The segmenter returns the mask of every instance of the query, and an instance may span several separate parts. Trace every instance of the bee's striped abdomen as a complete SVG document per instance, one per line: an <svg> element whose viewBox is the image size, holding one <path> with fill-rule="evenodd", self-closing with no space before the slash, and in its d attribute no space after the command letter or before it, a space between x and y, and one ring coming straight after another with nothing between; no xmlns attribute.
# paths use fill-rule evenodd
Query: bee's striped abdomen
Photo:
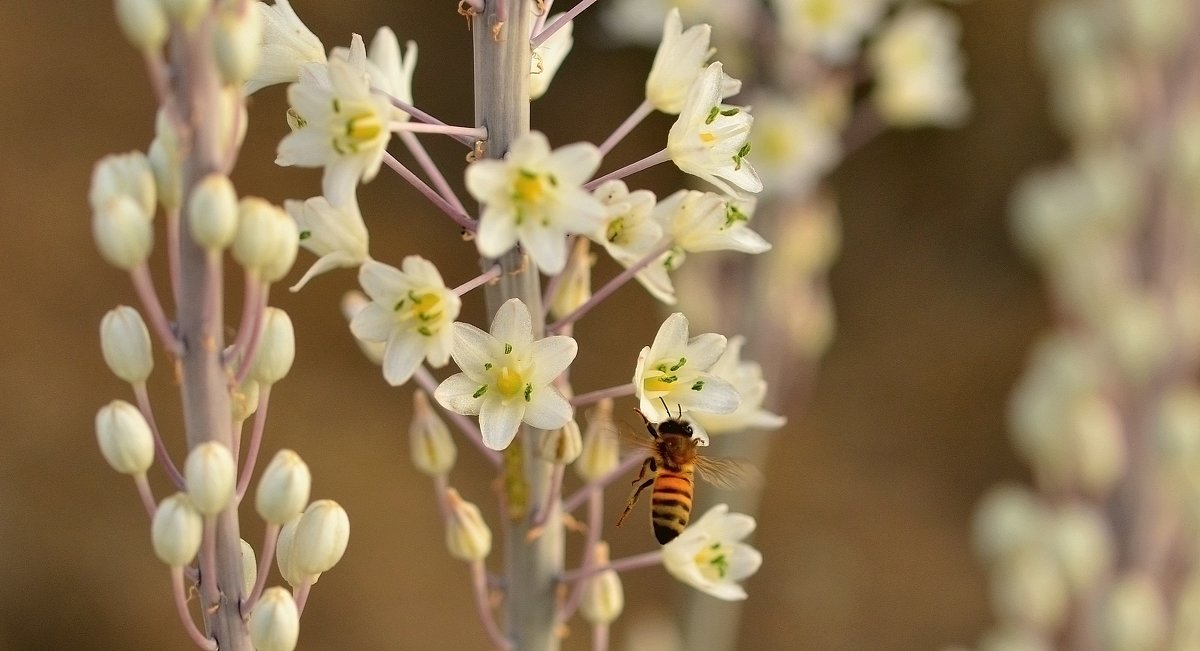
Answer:
<svg viewBox="0 0 1200 651"><path fill-rule="evenodd" d="M677 472L660 467L653 486L651 515L654 534L660 544L666 544L678 536L687 524L692 506L692 493L694 469L689 465L682 468Z"/></svg>

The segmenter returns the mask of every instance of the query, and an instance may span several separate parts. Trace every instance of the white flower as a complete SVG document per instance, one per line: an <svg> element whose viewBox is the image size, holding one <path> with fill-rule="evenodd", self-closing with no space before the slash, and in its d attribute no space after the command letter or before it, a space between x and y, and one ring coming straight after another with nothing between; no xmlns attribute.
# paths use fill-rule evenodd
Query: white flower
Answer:
<svg viewBox="0 0 1200 651"><path fill-rule="evenodd" d="M794 47L836 64L847 63L854 55L862 38L877 23L885 8L886 0L772 0L772 4L779 18L784 39Z"/></svg>
<svg viewBox="0 0 1200 651"><path fill-rule="evenodd" d="M663 229L661 224L652 217L657 200L652 192L645 190L630 192L623 181L615 180L606 182L594 190L593 195L606 207L606 213L599 228L589 237L594 241L603 245L613 258L626 268L637 263L663 242ZM655 298L667 304L675 303L674 288L668 272L669 254L664 253L660 258L640 270L635 277Z"/></svg>
<svg viewBox="0 0 1200 651"><path fill-rule="evenodd" d="M276 163L283 166L324 167L322 192L333 206L341 206L351 199L358 181L369 182L378 172L390 135L388 127L394 108L386 98L371 92L366 67L365 47L360 36L355 35L347 58L333 56L325 67L311 63L302 70L299 82L291 85L288 91L292 123L298 127L279 144Z"/></svg>
<svg viewBox="0 0 1200 651"><path fill-rule="evenodd" d="M755 168L762 180L766 191L798 196L806 195L822 176L833 168L842 156L841 130L845 120L845 96L841 91L819 89L815 93L798 98L775 94L757 95L751 103L754 107L754 122L751 134L755 147Z"/></svg>
<svg viewBox="0 0 1200 651"><path fill-rule="evenodd" d="M301 20L287 0L277 0L273 6L259 1L256 8L262 16L262 40L260 58L256 71L245 83L243 91L247 96L262 88L280 83L296 82L299 78L303 64L314 63L324 64L327 60L324 47L320 40Z"/></svg>
<svg viewBox="0 0 1200 651"><path fill-rule="evenodd" d="M531 56L530 99L538 99L547 91L557 71L573 47L573 21L568 21L533 51ZM553 24L562 14L556 14L545 21L547 25Z"/></svg>
<svg viewBox="0 0 1200 651"><path fill-rule="evenodd" d="M692 253L721 250L731 250L755 254L771 249L771 245L747 226L756 205L754 198L744 199L732 198L714 193L691 190L680 190L660 202L654 211L655 217L663 226L673 240L678 250ZM683 262L680 260L674 263L676 268Z"/></svg>
<svg viewBox="0 0 1200 651"><path fill-rule="evenodd" d="M869 54L877 76L877 82L872 98L881 115L890 123L902 126L925 124L953 125L961 122L969 109L970 101L962 82L963 68L962 57L956 46L960 29L955 17L947 11L924 6L903 11L887 28L873 45Z"/></svg>
<svg viewBox="0 0 1200 651"><path fill-rule="evenodd" d="M664 568L677 579L717 598L729 601L746 599L747 595L740 583L758 570L762 562L762 554L749 545L740 541L754 531L756 523L753 517L738 513L728 513L728 505L720 504L712 508L683 531L677 538L662 547Z"/></svg>
<svg viewBox="0 0 1200 651"><path fill-rule="evenodd" d="M604 207L590 194L581 187L596 171L601 159L600 151L591 143L577 143L564 146L552 152L545 136L538 132L530 132L517 138L503 160L479 160L466 169L466 187L475 199L484 204L476 239L480 254L490 258L499 257L519 241L540 269L546 274L557 274L563 269L567 256L566 233L593 233L604 214Z"/></svg>
<svg viewBox="0 0 1200 651"><path fill-rule="evenodd" d="M491 449L505 449L513 439L522 421L537 429L549 430L561 427L572 417L572 406L551 384L573 361L577 353L577 345L574 339L564 336L553 336L533 341L530 311L519 299L509 299L497 312L489 334L467 323L454 323L455 342L452 354L462 372L447 378L435 391L435 399L447 409L465 415L478 415L484 443Z"/></svg>
<svg viewBox="0 0 1200 651"><path fill-rule="evenodd" d="M407 41L404 53L400 51L398 39L389 27L380 27L371 42L368 55L364 65L370 85L397 99L411 105L413 101L412 90L412 80L417 59L417 44L412 41ZM349 61L352 57L357 56L354 52L355 44L352 40L352 48L337 47L332 50L332 57ZM400 122L408 121L412 116L398 107L392 106L392 120Z"/></svg>
<svg viewBox="0 0 1200 651"><path fill-rule="evenodd" d="M681 170L710 182L729 194L736 193L730 183L745 191L755 193L762 190L762 184L754 169L745 158L749 154L750 144L748 138L753 119L746 110L721 104L724 73L720 62L713 62L693 84L678 118L669 131L667 149L671 158Z"/></svg>
<svg viewBox="0 0 1200 651"><path fill-rule="evenodd" d="M354 196L342 207L335 207L322 195L302 202L295 200L286 200L283 207L298 225L300 246L320 257L290 290L297 291L303 287L315 276L333 269L358 266L368 259L368 233Z"/></svg>
<svg viewBox="0 0 1200 651"><path fill-rule="evenodd" d="M695 25L683 31L679 8L672 8L665 19L661 41L646 82L646 98L657 110L670 114L678 114L684 106L690 88L704 70L706 63L714 51L710 48L711 26L707 24ZM722 78L721 97L729 97L740 91L741 83L725 74Z"/></svg>
<svg viewBox="0 0 1200 651"><path fill-rule="evenodd" d="M448 362L454 341L451 325L461 309L460 298L446 287L436 267L426 259L414 255L404 258L401 270L369 259L360 269L359 280L365 292L373 300L353 316L350 327L355 337L368 342L386 342L382 362L384 378L393 386L406 383L423 359L427 359L433 367L442 367Z"/></svg>
<svg viewBox="0 0 1200 651"><path fill-rule="evenodd" d="M778 428L787 421L784 417L773 413L761 407L767 391L767 383L763 378L761 366L757 362L741 360L741 350L745 342L744 337L736 336L730 339L724 352L708 371L714 375L727 380L739 391L741 402L736 410L727 414L696 412L692 417L694 421L700 423L707 432L716 434L741 431L747 429L769 430Z"/></svg>
<svg viewBox="0 0 1200 651"><path fill-rule="evenodd" d="M652 346L643 348L639 356L633 379L635 390L640 402L640 410L654 423L670 418L676 410L730 413L737 409L740 399L737 390L727 381L712 374L710 370L725 349L727 341L723 334L707 333L688 339L688 319L681 313L673 313L661 325Z"/></svg>

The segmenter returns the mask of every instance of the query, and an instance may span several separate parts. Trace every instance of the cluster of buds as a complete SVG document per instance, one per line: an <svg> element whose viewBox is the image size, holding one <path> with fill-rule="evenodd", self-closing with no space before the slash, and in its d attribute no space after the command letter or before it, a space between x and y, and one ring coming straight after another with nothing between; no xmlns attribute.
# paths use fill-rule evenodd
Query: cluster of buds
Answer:
<svg viewBox="0 0 1200 651"><path fill-rule="evenodd" d="M256 507L267 524L261 560L239 535L238 507L249 487L261 446L271 387L289 374L295 355L294 329L286 312L266 305L269 288L291 271L302 233L285 209L257 197L240 197L228 176L247 129L244 87L260 69L265 15L257 3L244 1L170 0L116 0L115 10L120 29L145 58L159 102L154 139L146 151L109 156L96 163L89 194L93 232L101 255L116 268L129 272L143 311L121 305L104 316L99 330L105 363L117 377L131 385L135 402L115 400L97 412L96 431L102 454L115 471L132 476L150 519L154 552L171 570L177 608L186 632L199 648L248 648L289 650L294 648L308 586L340 559L348 537L348 521L342 508L327 499L308 504L311 481L307 465L293 451L281 450L259 479ZM153 414L147 382L154 368L152 340L157 339L176 370L185 411L188 452L181 468L169 455ZM235 339L226 346L222 278L226 252L244 270L244 307ZM165 265L176 314L168 316L151 273L155 217L161 210L165 220ZM271 560L287 537L290 554L278 554L281 564L301 569L284 575L294 590L264 589ZM155 497L146 476L156 462L176 492L160 500ZM186 581L193 582L203 614L203 631L190 610ZM294 537L280 535L288 527L300 531ZM253 416L246 437L243 424Z"/></svg>
<svg viewBox="0 0 1200 651"><path fill-rule="evenodd" d="M1195 540L1199 530L1200 390L1194 382L1200 363L1200 229L1196 178L1200 167L1200 105L1194 61L1200 5L1184 0L1160 2L1065 0L1046 5L1038 22L1038 47L1051 77L1051 106L1072 147L1067 160L1029 175L1014 195L1013 224L1018 242L1043 269L1059 322L1037 345L1009 404L1013 444L1032 469L1034 486L1004 485L993 489L978 507L975 531L977 552L989 569L996 625L980 642L981 649L1105 648L1123 651L1196 648L1200 635L1189 613L1200 592Z"/></svg>

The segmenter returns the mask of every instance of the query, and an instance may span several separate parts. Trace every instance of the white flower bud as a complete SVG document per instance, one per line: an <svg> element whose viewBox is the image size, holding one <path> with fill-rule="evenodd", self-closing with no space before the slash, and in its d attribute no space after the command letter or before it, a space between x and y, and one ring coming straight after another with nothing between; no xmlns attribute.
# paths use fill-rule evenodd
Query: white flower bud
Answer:
<svg viewBox="0 0 1200 651"><path fill-rule="evenodd" d="M1047 515L1028 488L1017 484L1002 484L991 488L978 505L973 525L973 541L976 552L986 562L998 562L1033 544L1044 529Z"/></svg>
<svg viewBox="0 0 1200 651"><path fill-rule="evenodd" d="M214 49L216 54L217 66L227 84L239 86L253 75L258 65L262 39L262 13L254 2L241 3L240 11L236 5L219 9L214 36Z"/></svg>
<svg viewBox="0 0 1200 651"><path fill-rule="evenodd" d="M247 196L240 201L237 232L232 247L232 254L235 260L250 272L258 273L265 282L272 282L283 276L294 261L298 245L298 233L292 219L280 208L260 198Z"/></svg>
<svg viewBox="0 0 1200 651"><path fill-rule="evenodd" d="M342 313L348 323L371 301L361 291L352 290L344 293L341 305ZM365 356L374 364L382 365L386 343L382 341L365 341L357 337L353 338Z"/></svg>
<svg viewBox="0 0 1200 651"><path fill-rule="evenodd" d="M1036 629L1050 629L1062 621L1068 607L1068 596L1066 584L1053 555L1040 546L1019 551L1013 556L1002 561L995 569L990 589L993 606L999 619L1026 625Z"/></svg>
<svg viewBox="0 0 1200 651"><path fill-rule="evenodd" d="M256 380L248 377L239 388L231 392L231 414L234 421L239 423L245 420L256 411L259 403L260 385Z"/></svg>
<svg viewBox="0 0 1200 651"><path fill-rule="evenodd" d="M238 209L236 192L228 177L218 173L213 173L200 180L193 188L189 199L188 224L192 236L199 245L209 250L221 250L229 246L236 234Z"/></svg>
<svg viewBox="0 0 1200 651"><path fill-rule="evenodd" d="M196 20L202 16L205 11L211 4L210 0L159 0L163 6L170 18L186 26L190 26L194 24Z"/></svg>
<svg viewBox="0 0 1200 651"><path fill-rule="evenodd" d="M146 261L150 254L153 244L153 230L151 221L133 198L122 195L112 199L103 207L94 212L92 224L93 234L102 257L115 267L125 270L131 270Z"/></svg>
<svg viewBox="0 0 1200 651"><path fill-rule="evenodd" d="M105 156L94 166L89 192L89 202L94 211L99 211L119 196L126 196L134 200L147 220L152 219L155 211L156 195L155 180L147 156L138 150L127 153Z"/></svg>
<svg viewBox="0 0 1200 651"><path fill-rule="evenodd" d="M166 15L159 0L116 0L115 5L118 24L128 41L140 50L147 51L158 49L165 43L169 28Z"/></svg>
<svg viewBox="0 0 1200 651"><path fill-rule="evenodd" d="M278 452L263 472L256 491L256 508L259 514L266 522L281 525L301 514L308 501L311 488L311 474L308 467L298 454L291 450L285 449Z"/></svg>
<svg viewBox="0 0 1200 651"><path fill-rule="evenodd" d="M587 416L588 421L586 431L583 437L581 453L573 465L576 472L584 481L596 480L615 469L619 461L619 443L615 434L615 425L612 420L613 402L610 398L599 402Z"/></svg>
<svg viewBox="0 0 1200 651"><path fill-rule="evenodd" d="M1127 453L1120 416L1114 405L1094 393L1078 399L1070 411L1068 425L1073 441L1077 480L1082 488L1094 495L1105 496L1125 473Z"/></svg>
<svg viewBox="0 0 1200 651"><path fill-rule="evenodd" d="M153 367L153 358L149 333L145 324L138 311L131 307L122 305L106 313L102 320L100 330L101 347L104 360L112 372L121 379L133 384L144 382L150 374Z"/></svg>
<svg viewBox="0 0 1200 651"><path fill-rule="evenodd" d="M349 535L349 521L345 510L333 500L319 500L309 505L297 524L291 551L293 570L301 575L318 575L329 570L340 560L346 549Z"/></svg>
<svg viewBox="0 0 1200 651"><path fill-rule="evenodd" d="M601 572L585 580L580 611L584 618L592 624L609 624L621 614L624 604L623 586L617 572L610 569ZM607 543L600 541L596 546L593 563L599 567L609 562L609 551Z"/></svg>
<svg viewBox="0 0 1200 651"><path fill-rule="evenodd" d="M299 232L295 222L281 210L279 214L285 217L281 220L276 220L274 224L276 232L276 247L274 254L262 268L261 272L263 280L267 282L275 282L283 278L293 266L299 249Z"/></svg>
<svg viewBox="0 0 1200 651"><path fill-rule="evenodd" d="M478 507L462 499L457 491L451 488L446 490L446 498L449 508L449 516L447 520L446 543L450 553L455 558L469 562L482 560L491 552L492 534Z"/></svg>
<svg viewBox="0 0 1200 651"><path fill-rule="evenodd" d="M268 307L265 311L259 345L249 374L261 384L269 386L284 378L290 370L295 356L295 338L293 325L288 314L279 308Z"/></svg>
<svg viewBox="0 0 1200 651"><path fill-rule="evenodd" d="M1055 514L1051 531L1051 542L1066 579L1076 594L1085 594L1094 587L1111 566L1114 552L1105 519L1095 508L1084 503L1075 503L1063 507Z"/></svg>
<svg viewBox="0 0 1200 651"><path fill-rule="evenodd" d="M291 593L281 587L275 586L265 590L251 612L248 624L251 641L256 651L291 651L296 648L299 632L299 613Z"/></svg>
<svg viewBox="0 0 1200 651"><path fill-rule="evenodd" d="M141 412L130 403L120 400L115 400L100 409L96 415L95 424L97 436L102 454L113 469L122 474L137 475L145 473L153 463L155 454L154 440L150 427Z"/></svg>
<svg viewBox="0 0 1200 651"><path fill-rule="evenodd" d="M236 475L235 461L228 447L216 441L208 441L198 445L190 451L185 462L185 473L187 492L195 508L204 515L214 515L225 509L230 503L234 494Z"/></svg>
<svg viewBox="0 0 1200 651"><path fill-rule="evenodd" d="M166 210L173 210L180 207L182 199L182 177L180 169L180 161L169 151L161 137L152 141L147 153L148 160L152 170L158 198Z"/></svg>
<svg viewBox="0 0 1200 651"><path fill-rule="evenodd" d="M1167 613L1159 588L1151 578L1143 574L1130 574L1116 580L1104 604L1101 618L1104 643L1104 648L1110 651L1150 651L1161 648L1167 634Z"/></svg>
<svg viewBox="0 0 1200 651"><path fill-rule="evenodd" d="M426 393L419 389L414 391L413 398L414 411L408 434L412 461L418 470L430 476L441 476L447 474L454 466L457 455L457 449L450 431L431 406Z"/></svg>
<svg viewBox="0 0 1200 651"><path fill-rule="evenodd" d="M539 450L539 455L545 460L564 465L574 462L581 454L583 446L582 437L579 426L574 419L570 419L563 427L545 432Z"/></svg>
<svg viewBox="0 0 1200 651"><path fill-rule="evenodd" d="M181 567L189 564L198 552L202 541L203 525L202 516L195 508L185 493L176 493L160 502L154 516L152 524L152 541L155 553L161 561L173 567Z"/></svg>
<svg viewBox="0 0 1200 651"><path fill-rule="evenodd" d="M559 279L555 292L550 301L550 313L556 319L560 319L571 313L591 298L591 269L595 262L595 256L589 253L590 240L584 237L578 237L566 266Z"/></svg>
<svg viewBox="0 0 1200 651"><path fill-rule="evenodd" d="M1102 325L1105 337L1121 370L1130 381L1140 384L1149 381L1155 370L1165 362L1169 353L1168 343L1171 339L1166 329L1165 317L1157 301L1150 297L1125 295L1115 304Z"/></svg>
<svg viewBox="0 0 1200 651"><path fill-rule="evenodd" d="M252 591L257 578L257 560L255 552L252 546L244 539L240 539L241 555L242 564L243 588L242 595L248 595Z"/></svg>
<svg viewBox="0 0 1200 651"><path fill-rule="evenodd" d="M289 585L296 587L302 584L306 577L295 569L293 558L295 535L301 516L297 516L285 524L281 529L276 542L276 563L280 574ZM318 577L310 577L309 583L315 583Z"/></svg>

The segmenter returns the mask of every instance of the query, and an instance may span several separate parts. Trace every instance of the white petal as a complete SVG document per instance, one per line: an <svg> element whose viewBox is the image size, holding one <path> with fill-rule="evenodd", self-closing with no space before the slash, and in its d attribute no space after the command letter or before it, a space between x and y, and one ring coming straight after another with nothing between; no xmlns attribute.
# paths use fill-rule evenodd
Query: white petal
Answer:
<svg viewBox="0 0 1200 651"><path fill-rule="evenodd" d="M424 357L423 336L412 331L396 330L388 340L382 365L385 379L391 386L399 386L408 381Z"/></svg>
<svg viewBox="0 0 1200 651"><path fill-rule="evenodd" d="M491 334L499 342L512 345L515 349L521 353L529 350L532 343L532 327L531 316L527 306L520 299L513 298L505 302L498 310L491 327Z"/></svg>
<svg viewBox="0 0 1200 651"><path fill-rule="evenodd" d="M548 166L562 184L570 187L584 183L593 176L600 164L602 156L599 150L595 145L585 142L581 142L562 146L551 154Z"/></svg>
<svg viewBox="0 0 1200 651"><path fill-rule="evenodd" d="M330 151L327 138L317 132L316 128L308 127L291 133L283 138L279 144L277 150L276 164L283 166L318 167L323 166L328 158Z"/></svg>
<svg viewBox="0 0 1200 651"><path fill-rule="evenodd" d="M669 316L660 327L649 352L649 359L652 363L665 357L672 357L684 352L687 348L689 323L684 313L676 312Z"/></svg>
<svg viewBox="0 0 1200 651"><path fill-rule="evenodd" d="M573 409L570 404L557 390L550 386L542 386L533 391L530 402L526 404L523 416L524 422L535 428L547 430L556 429L565 425L570 419L573 413Z"/></svg>
<svg viewBox="0 0 1200 651"><path fill-rule="evenodd" d="M295 292L303 288L311 279L320 274L338 268L352 267L360 262L352 256L342 251L335 251L319 258L289 290Z"/></svg>
<svg viewBox="0 0 1200 651"><path fill-rule="evenodd" d="M526 225L520 228L518 233L521 244L540 270L547 275L556 275L562 272L567 258L567 244L565 235L561 230L554 228L549 228L526 221Z"/></svg>
<svg viewBox="0 0 1200 651"><path fill-rule="evenodd" d="M459 368L469 375L475 383L477 389L480 384L488 381L485 369L485 365L494 363L494 349L498 345L494 337L473 325L462 322L452 323L454 342L451 354Z"/></svg>
<svg viewBox="0 0 1200 651"><path fill-rule="evenodd" d="M689 340L686 346L685 353L689 366L696 369L707 370L715 364L725 350L727 343L727 338L723 335L715 333L704 333Z"/></svg>
<svg viewBox="0 0 1200 651"><path fill-rule="evenodd" d="M476 236L477 249L483 257L498 258L513 247L517 241L517 233L512 212L498 208L488 206L484 211L480 219Z"/></svg>
<svg viewBox="0 0 1200 651"><path fill-rule="evenodd" d="M570 365L577 355L578 349L577 341L568 336L550 336L534 342L532 346L533 356L536 364L530 382L537 386L549 384Z"/></svg>
<svg viewBox="0 0 1200 651"><path fill-rule="evenodd" d="M478 398L474 395L480 388L480 384L471 380L463 373L458 373L447 378L435 389L434 396L440 405L453 412L465 415L474 415L479 413L483 398Z"/></svg>
<svg viewBox="0 0 1200 651"><path fill-rule="evenodd" d="M735 411L740 404L741 398L735 387L727 381L708 374L701 374L703 388L699 390L693 390L689 387L682 387L671 392L668 403L675 401L687 411L699 411L726 414Z"/></svg>
<svg viewBox="0 0 1200 651"><path fill-rule="evenodd" d="M411 285L404 276L402 272L389 265L372 260L369 260L362 265L359 272L359 282L365 293L374 300L390 303L404 297Z"/></svg>
<svg viewBox="0 0 1200 651"><path fill-rule="evenodd" d="M388 340L395 325L395 318L394 313L386 307L377 303L368 303L354 316L350 324L350 330L355 337L361 340L371 342L384 342Z"/></svg>
<svg viewBox="0 0 1200 651"><path fill-rule="evenodd" d="M360 156L341 156L326 165L322 183L322 192L332 206L340 207L355 199L355 191L358 184L363 175L365 159Z"/></svg>
<svg viewBox="0 0 1200 651"><path fill-rule="evenodd" d="M479 421L484 443L487 447L496 450L502 450L508 447L518 432L524 413L526 403L522 400L511 400L505 401L494 397L489 399L484 399L479 414Z"/></svg>

